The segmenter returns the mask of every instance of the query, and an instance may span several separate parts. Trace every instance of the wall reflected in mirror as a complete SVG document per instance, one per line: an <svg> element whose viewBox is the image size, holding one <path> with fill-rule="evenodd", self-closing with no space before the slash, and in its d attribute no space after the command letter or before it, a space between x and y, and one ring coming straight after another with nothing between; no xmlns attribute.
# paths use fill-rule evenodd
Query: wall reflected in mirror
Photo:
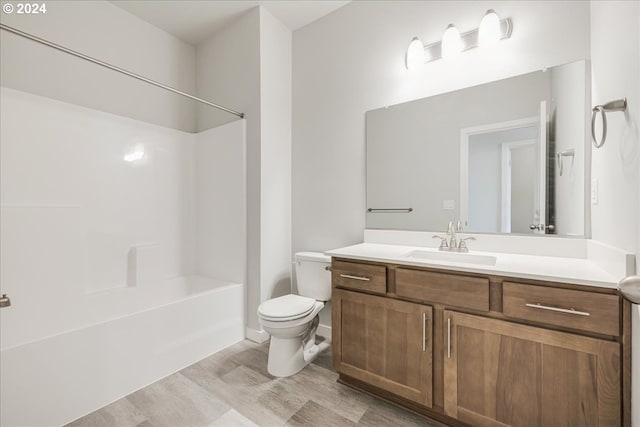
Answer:
<svg viewBox="0 0 640 427"><path fill-rule="evenodd" d="M590 101L588 65L585 60L519 76L366 112L367 144L367 228L433 231L443 231L449 221L461 220L466 226L465 231L488 233L547 234L582 236L590 234L585 219L589 157L586 128Z"/></svg>

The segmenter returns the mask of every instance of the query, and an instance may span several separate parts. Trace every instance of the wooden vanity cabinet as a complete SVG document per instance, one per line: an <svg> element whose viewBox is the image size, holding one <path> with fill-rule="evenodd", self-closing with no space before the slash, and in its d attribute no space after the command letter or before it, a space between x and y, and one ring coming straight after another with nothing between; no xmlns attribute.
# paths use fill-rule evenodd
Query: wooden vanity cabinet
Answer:
<svg viewBox="0 0 640 427"><path fill-rule="evenodd" d="M630 306L614 290L545 282L371 262L332 260L339 268L333 271L332 312L333 362L342 382L436 420L455 426L630 426ZM362 279L355 284L336 275L355 273L371 278L371 290Z"/></svg>
<svg viewBox="0 0 640 427"><path fill-rule="evenodd" d="M339 372L428 407L432 407L432 308L424 305L339 289L334 289L332 297L332 328L338 332L333 334L333 361L335 369Z"/></svg>
<svg viewBox="0 0 640 427"><path fill-rule="evenodd" d="M617 426L621 425L620 346L614 342L451 311L444 311L447 328L447 354L444 360L444 406L445 414L474 426Z"/></svg>

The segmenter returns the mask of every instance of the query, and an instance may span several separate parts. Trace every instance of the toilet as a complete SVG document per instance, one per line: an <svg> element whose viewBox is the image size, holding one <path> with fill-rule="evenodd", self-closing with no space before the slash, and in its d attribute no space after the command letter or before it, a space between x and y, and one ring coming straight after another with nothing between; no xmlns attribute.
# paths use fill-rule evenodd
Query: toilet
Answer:
<svg viewBox="0 0 640 427"><path fill-rule="evenodd" d="M299 295L291 294L271 299L264 302L258 307L258 319L264 330L270 334L271 338L269 349L267 370L272 375L278 377L284 377L292 375L300 371L309 363L316 358L319 353L329 346L328 342L317 345L315 341L319 318L318 314L324 306L325 302L330 300L331 294L331 275L330 270L331 258L321 253L309 252L295 253L294 259Z"/></svg>

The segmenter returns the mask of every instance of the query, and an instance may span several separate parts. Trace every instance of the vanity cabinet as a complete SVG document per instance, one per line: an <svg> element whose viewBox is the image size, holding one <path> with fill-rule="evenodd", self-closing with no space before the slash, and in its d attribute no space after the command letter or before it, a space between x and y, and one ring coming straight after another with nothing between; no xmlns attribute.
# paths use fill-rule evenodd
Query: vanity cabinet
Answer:
<svg viewBox="0 0 640 427"><path fill-rule="evenodd" d="M621 425L620 362L620 345L614 342L451 311L444 311L447 328L447 354L444 360L444 414L475 426L617 426Z"/></svg>
<svg viewBox="0 0 640 427"><path fill-rule="evenodd" d="M334 367L340 375L339 381L451 426L630 426L630 305L611 289L404 265L333 258L332 328Z"/></svg>
<svg viewBox="0 0 640 427"><path fill-rule="evenodd" d="M335 289L332 296L332 326L338 332L334 337L333 348L334 365L339 372L393 393L409 400L428 407L432 407L432 308L424 305L344 290Z"/></svg>

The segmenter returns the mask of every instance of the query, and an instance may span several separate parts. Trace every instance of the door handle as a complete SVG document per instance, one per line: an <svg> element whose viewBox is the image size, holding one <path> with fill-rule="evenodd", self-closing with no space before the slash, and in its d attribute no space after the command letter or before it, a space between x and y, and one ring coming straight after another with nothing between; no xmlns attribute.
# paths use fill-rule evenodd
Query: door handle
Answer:
<svg viewBox="0 0 640 427"><path fill-rule="evenodd" d="M426 350L426 321L427 323L426 313L422 313L422 351L425 352Z"/></svg>
<svg viewBox="0 0 640 427"><path fill-rule="evenodd" d="M447 358L451 358L451 318L448 318L447 321Z"/></svg>

